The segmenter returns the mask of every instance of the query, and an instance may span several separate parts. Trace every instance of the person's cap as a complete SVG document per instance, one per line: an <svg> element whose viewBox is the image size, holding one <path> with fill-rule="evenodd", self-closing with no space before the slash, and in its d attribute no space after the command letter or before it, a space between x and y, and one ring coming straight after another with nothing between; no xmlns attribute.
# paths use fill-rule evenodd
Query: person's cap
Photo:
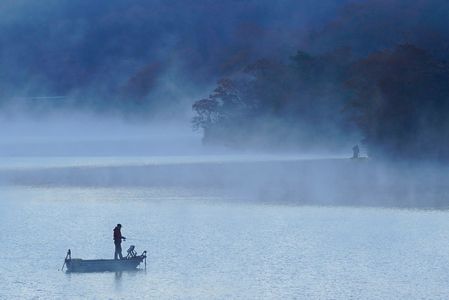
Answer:
<svg viewBox="0 0 449 300"><path fill-rule="evenodd" d="M122 226L120 223L116 225L119 227L123 227Z"/></svg>

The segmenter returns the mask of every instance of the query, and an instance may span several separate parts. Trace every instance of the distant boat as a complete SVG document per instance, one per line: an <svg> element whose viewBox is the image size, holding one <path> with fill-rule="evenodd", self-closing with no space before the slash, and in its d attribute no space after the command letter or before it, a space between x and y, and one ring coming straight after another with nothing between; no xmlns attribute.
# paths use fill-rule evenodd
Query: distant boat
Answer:
<svg viewBox="0 0 449 300"><path fill-rule="evenodd" d="M75 258L71 258L71 250L69 249L66 256L62 269L66 266L67 268L67 272L112 272L132 270L136 270L140 263L145 262L145 269L146 267L146 255L147 251L143 251L142 255L138 255L134 250L134 246L131 246L128 250L128 254L125 258L116 260L114 259L99 259L87 260Z"/></svg>

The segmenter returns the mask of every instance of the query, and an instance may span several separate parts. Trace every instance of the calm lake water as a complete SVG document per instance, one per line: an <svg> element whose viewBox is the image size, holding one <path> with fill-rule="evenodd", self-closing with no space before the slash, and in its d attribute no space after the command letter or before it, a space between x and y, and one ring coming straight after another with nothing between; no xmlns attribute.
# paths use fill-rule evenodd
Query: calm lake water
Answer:
<svg viewBox="0 0 449 300"><path fill-rule="evenodd" d="M33 175L22 182L16 173L13 181L0 186L0 219L2 254L0 258L0 299L263 299L448 299L449 292L449 211L322 205L291 201L274 202L254 200L254 193L229 192L227 184L232 182L227 179L215 184L190 184L185 181L165 182L160 180L155 184L130 184L121 177L112 176L114 180L102 180L90 185L81 180L79 170L63 168L73 166L73 158L69 163L49 162L48 166L56 167L49 176L46 170L34 169ZM88 258L113 258L112 228L119 222L123 224L122 234L129 238L122 246L136 245L137 251L148 250L147 268L136 272L71 274L59 271L68 248L72 249L73 257ZM426 197L448 196L445 188L433 194L426 190ZM19 160L7 169L22 168L23 161ZM34 164L35 169L45 167L41 161ZM104 171L92 170L98 176L106 176ZM40 173L48 180L34 181ZM179 175L175 164L169 171ZM317 196L311 192L296 197ZM95 163L90 162L85 175ZM126 162L113 160L114 165ZM58 179L54 172L63 174Z"/></svg>

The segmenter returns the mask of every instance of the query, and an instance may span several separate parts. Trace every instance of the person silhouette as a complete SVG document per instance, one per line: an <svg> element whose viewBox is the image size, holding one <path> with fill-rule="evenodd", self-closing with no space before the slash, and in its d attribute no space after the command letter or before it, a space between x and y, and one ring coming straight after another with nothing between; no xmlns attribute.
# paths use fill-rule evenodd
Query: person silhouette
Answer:
<svg viewBox="0 0 449 300"><path fill-rule="evenodd" d="M117 224L113 231L113 238L115 246L115 248L114 259L117 260L118 258L123 259L122 252L121 244L122 240L126 240L126 237L122 236L121 231L122 224Z"/></svg>
<svg viewBox="0 0 449 300"><path fill-rule="evenodd" d="M353 150L353 154L352 159L356 159L359 158L359 154L360 150L358 145L356 145L351 149Z"/></svg>

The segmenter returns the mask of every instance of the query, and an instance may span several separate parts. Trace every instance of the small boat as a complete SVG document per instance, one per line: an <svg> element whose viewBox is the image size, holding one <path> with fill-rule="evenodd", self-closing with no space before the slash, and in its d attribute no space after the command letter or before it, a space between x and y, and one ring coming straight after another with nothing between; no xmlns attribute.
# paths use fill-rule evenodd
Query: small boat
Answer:
<svg viewBox="0 0 449 300"><path fill-rule="evenodd" d="M99 259L87 260L75 258L71 258L71 250L69 249L66 256L62 269L66 266L67 268L67 272L105 272L109 271L112 272L132 270L136 270L139 264L143 262L145 263L145 269L146 267L146 257L147 251L143 251L142 255L137 255L135 250L135 246L132 245L127 251L128 255L122 259Z"/></svg>

